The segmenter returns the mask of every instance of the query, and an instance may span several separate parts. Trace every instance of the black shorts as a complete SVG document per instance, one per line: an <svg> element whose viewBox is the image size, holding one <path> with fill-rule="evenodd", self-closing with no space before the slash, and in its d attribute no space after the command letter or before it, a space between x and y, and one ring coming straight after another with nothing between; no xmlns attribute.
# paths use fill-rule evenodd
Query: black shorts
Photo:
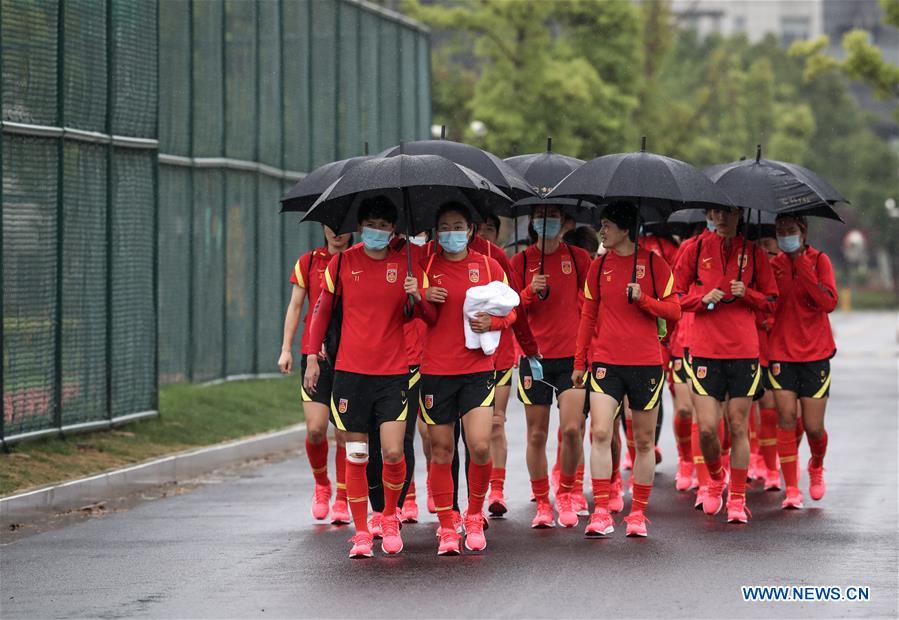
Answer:
<svg viewBox="0 0 899 620"><path fill-rule="evenodd" d="M602 362L594 362L588 383L590 392L594 393L605 394L613 398L621 405L626 395L628 399L628 404L631 409L640 411L653 409L659 403L663 387L665 383L665 374L661 365L647 366L623 365L615 365Z"/></svg>
<svg viewBox="0 0 899 620"><path fill-rule="evenodd" d="M689 378L685 366L684 358L676 357L672 357L669 363L669 367L672 375L673 382L676 384L682 384L689 383Z"/></svg>
<svg viewBox="0 0 899 620"><path fill-rule="evenodd" d="M416 365L409 367L408 383L407 396L410 408L410 414L417 416L418 412L420 387L421 387L421 381L420 366Z"/></svg>
<svg viewBox="0 0 899 620"><path fill-rule="evenodd" d="M502 387L509 386L511 383L514 368L509 368L505 369L496 369L495 374L496 387Z"/></svg>
<svg viewBox="0 0 899 620"><path fill-rule="evenodd" d="M407 420L409 409L407 393L410 378L408 374L394 375L367 375L342 371L335 371L330 405L331 409L331 420L338 429L358 433L368 433L379 428L382 423Z"/></svg>
<svg viewBox="0 0 899 620"><path fill-rule="evenodd" d="M422 419L429 425L453 424L472 409L480 407L492 407L495 399L495 371L487 371L460 375L422 375L419 406Z"/></svg>
<svg viewBox="0 0 899 620"><path fill-rule="evenodd" d="M779 390L786 390L794 392L801 398L809 398L820 399L828 397L831 380L830 359L808 362L782 362L770 361L767 374L768 381L772 389Z"/></svg>
<svg viewBox="0 0 899 620"><path fill-rule="evenodd" d="M574 367L574 357L540 360L543 370L543 379L539 381L533 379L529 362L526 357L522 357L519 362L518 399L526 405L552 405L554 391L557 401L559 395L563 392L574 387L571 378Z"/></svg>
<svg viewBox="0 0 899 620"><path fill-rule="evenodd" d="M766 390L771 389L768 384L767 375L768 366L761 365L761 379L758 384L755 394L753 396L753 402L757 402L763 398Z"/></svg>
<svg viewBox="0 0 899 620"><path fill-rule="evenodd" d="M334 378L334 373L333 368L328 360L323 360L319 357L319 363L320 374L314 394L308 394L303 385L303 381L307 368L307 354L301 355L301 379L300 383L301 399L304 402L313 402L321 404L327 407L330 405L331 394Z"/></svg>
<svg viewBox="0 0 899 620"><path fill-rule="evenodd" d="M727 398L748 397L754 397L761 381L761 370L758 358L746 359L717 359L692 357L687 367L695 394L711 396L720 402L724 402Z"/></svg>

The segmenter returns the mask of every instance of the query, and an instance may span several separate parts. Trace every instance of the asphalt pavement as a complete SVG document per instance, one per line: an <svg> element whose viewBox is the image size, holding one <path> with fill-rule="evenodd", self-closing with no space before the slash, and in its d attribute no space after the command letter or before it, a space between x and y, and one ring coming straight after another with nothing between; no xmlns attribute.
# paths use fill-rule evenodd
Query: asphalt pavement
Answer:
<svg viewBox="0 0 899 620"><path fill-rule="evenodd" d="M514 397L509 411L508 519L491 521L486 552L445 559L436 557L435 518L424 510L424 458L416 467L423 521L403 528L405 551L398 557L353 561L346 558L351 527L337 528L314 522L309 512L312 479L305 456L209 479L190 492L140 504L128 510L24 537L0 547L0 614L3 618L134 617L179 618L240 617L388 617L392 618L481 617L897 617L899 525L897 518L897 315L857 313L832 317L838 341L827 422L830 438L826 463L827 496L819 503L808 500L804 474L805 510L781 511L779 493L766 493L756 486L747 495L753 517L747 526L725 525L722 516L708 517L692 509L692 496L674 491L675 447L669 424L663 436L664 461L659 467L648 513L652 521L648 539L626 539L622 524L608 540L588 540L583 537L584 517L577 529L530 530L533 512L524 460L524 412ZM865 602L743 602L741 585L868 586L871 599ZM799 461L807 461L808 447L803 444Z"/></svg>

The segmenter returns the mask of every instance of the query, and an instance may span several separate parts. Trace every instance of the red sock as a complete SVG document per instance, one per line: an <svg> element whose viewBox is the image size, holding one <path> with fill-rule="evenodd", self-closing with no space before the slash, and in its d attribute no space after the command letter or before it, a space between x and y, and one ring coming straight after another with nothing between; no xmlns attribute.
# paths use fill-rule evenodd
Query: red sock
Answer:
<svg viewBox="0 0 899 620"><path fill-rule="evenodd" d="M585 468L584 464L579 464L577 467L575 476L574 491L576 492L583 493L584 475Z"/></svg>
<svg viewBox="0 0 899 620"><path fill-rule="evenodd" d="M731 479L729 485L729 498L739 497L745 499L745 493L748 468L733 468L731 471Z"/></svg>
<svg viewBox="0 0 899 620"><path fill-rule="evenodd" d="M542 502L548 501L549 487L549 481L548 477L544 477L536 480L531 480L532 491L535 497L538 502L544 501Z"/></svg>
<svg viewBox="0 0 899 620"><path fill-rule="evenodd" d="M828 438L826 431L824 431L820 438L816 439L809 435L808 436L808 440L811 451L811 456L810 467L819 468L823 466L823 460L826 453Z"/></svg>
<svg viewBox="0 0 899 620"><path fill-rule="evenodd" d="M453 520L452 508L453 500L453 482L451 468L451 464L439 464L432 462L430 466L430 480L431 490L440 523L440 527L447 529L454 529Z"/></svg>
<svg viewBox="0 0 899 620"><path fill-rule="evenodd" d="M335 470L337 491L335 500L342 500L346 501L347 497L346 484L346 453L345 446L337 445L335 452Z"/></svg>
<svg viewBox="0 0 899 620"><path fill-rule="evenodd" d="M561 472L560 479L560 486L559 490L560 494L571 493L574 487L575 481L575 474L569 475Z"/></svg>
<svg viewBox="0 0 899 620"><path fill-rule="evenodd" d="M674 418L674 430L677 443L678 454L681 461L689 461L692 459L691 446L692 420L688 417L684 417L676 415Z"/></svg>
<svg viewBox="0 0 899 620"><path fill-rule="evenodd" d="M410 481L409 486L407 490L406 497L405 499L414 503L416 499L416 491L414 479Z"/></svg>
<svg viewBox="0 0 899 620"><path fill-rule="evenodd" d="M723 467L719 456L713 460L710 459L706 460L706 464L710 478L713 480L718 481L723 480L725 475Z"/></svg>
<svg viewBox="0 0 899 620"><path fill-rule="evenodd" d="M327 469L328 443L327 439L317 444L311 444L307 436L305 444L308 458L315 479L315 483L321 485L326 485L330 484Z"/></svg>
<svg viewBox="0 0 899 620"><path fill-rule="evenodd" d="M760 450L758 432L759 422L757 421L758 407L757 403L752 405L749 416L749 430L750 454L754 455L759 454Z"/></svg>
<svg viewBox="0 0 899 620"><path fill-rule="evenodd" d="M773 408L763 408L760 413L761 418L759 438L760 450L764 460L767 470L772 471L777 471L777 425L778 417L777 410Z"/></svg>
<svg viewBox="0 0 899 620"><path fill-rule="evenodd" d="M786 486L794 488L798 487L797 451L796 435L795 430L791 430L778 428L777 433L777 448L780 459L781 468L784 478Z"/></svg>
<svg viewBox="0 0 899 620"><path fill-rule="evenodd" d="M635 445L633 437L632 426L632 422L629 418L625 420L626 430L626 438L627 450L632 464L635 459Z"/></svg>
<svg viewBox="0 0 899 620"><path fill-rule="evenodd" d="M394 516L405 481L406 471L406 465L405 458L401 457L399 461L394 463L384 462L382 470L382 480L384 492L385 510L385 515Z"/></svg>
<svg viewBox="0 0 899 620"><path fill-rule="evenodd" d="M693 457L694 467L697 473L699 485L704 487L709 484L710 478L701 448L699 437L699 428L697 423L693 422L691 426L691 450Z"/></svg>
<svg viewBox="0 0 899 620"><path fill-rule="evenodd" d="M561 455L562 437L561 424L557 431L557 446L555 463L553 467L553 472L561 471L560 470Z"/></svg>
<svg viewBox="0 0 899 620"><path fill-rule="evenodd" d="M504 481L506 476L506 472L505 468L493 468L491 472L490 481L491 489L500 493L502 493L504 489Z"/></svg>
<svg viewBox="0 0 899 620"><path fill-rule="evenodd" d="M368 484L366 472L367 461L362 463L356 463L348 460L346 463L347 497L354 523L357 532L368 532L367 518L368 512Z"/></svg>
<svg viewBox="0 0 899 620"><path fill-rule="evenodd" d="M483 505L485 497L488 491L492 467L492 460L480 465L471 460L468 467L468 485L469 493L467 510L469 514L480 514L483 510Z"/></svg>
<svg viewBox="0 0 899 620"><path fill-rule="evenodd" d="M646 485L642 484L634 483L633 488L633 496L632 500L631 513L640 512L645 512L653 485L651 484Z"/></svg>
<svg viewBox="0 0 899 620"><path fill-rule="evenodd" d="M608 510L609 499L611 482L610 478L592 478L592 488L595 505L595 509L603 509Z"/></svg>

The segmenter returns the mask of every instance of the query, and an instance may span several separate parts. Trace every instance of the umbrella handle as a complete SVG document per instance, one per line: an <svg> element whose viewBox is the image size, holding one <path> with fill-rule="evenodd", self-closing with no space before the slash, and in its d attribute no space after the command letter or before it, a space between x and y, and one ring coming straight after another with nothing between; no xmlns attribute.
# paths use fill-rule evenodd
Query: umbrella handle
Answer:
<svg viewBox="0 0 899 620"><path fill-rule="evenodd" d="M543 218L543 229L541 239L541 247L540 268L539 275L545 275L545 252L546 230L546 212L544 209ZM545 288L537 294L537 298L542 301L548 298L550 291L548 283Z"/></svg>
<svg viewBox="0 0 899 620"><path fill-rule="evenodd" d="M407 318L411 318L413 316L415 303L414 297L412 295L408 295L403 307L404 314Z"/></svg>
<svg viewBox="0 0 899 620"><path fill-rule="evenodd" d="M642 207L642 198L638 207L638 211L634 226L634 256L631 282L636 284L637 264L637 259L639 246L638 241L640 213L639 209ZM627 292L628 304L633 303L633 296L632 289L629 288ZM644 146L645 144L645 136L644 138ZM653 277L651 273L649 277Z"/></svg>
<svg viewBox="0 0 899 620"><path fill-rule="evenodd" d="M413 226L411 209L409 205L408 190L404 187L401 192L402 193L403 209L406 215L407 225L406 236L407 234L406 244L407 277L413 276L412 266L411 243L409 239L412 235ZM414 312L415 300L410 293L404 303L404 314L407 318L411 318Z"/></svg>
<svg viewBox="0 0 899 620"><path fill-rule="evenodd" d="M548 297L550 293L550 287L548 283L545 288L535 296L542 301L548 298Z"/></svg>

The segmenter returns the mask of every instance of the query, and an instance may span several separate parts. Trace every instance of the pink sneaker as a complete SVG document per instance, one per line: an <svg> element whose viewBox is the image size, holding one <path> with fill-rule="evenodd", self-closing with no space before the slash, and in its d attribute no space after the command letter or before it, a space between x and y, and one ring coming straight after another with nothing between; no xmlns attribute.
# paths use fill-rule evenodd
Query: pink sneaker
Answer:
<svg viewBox="0 0 899 620"><path fill-rule="evenodd" d="M698 510L702 510L707 493L708 489L708 486L698 486L694 501L694 509Z"/></svg>
<svg viewBox="0 0 899 620"><path fill-rule="evenodd" d="M312 512L313 517L317 520L323 520L327 518L329 511L329 506L331 494L331 485L327 484L323 485L315 484L313 493Z"/></svg>
<svg viewBox="0 0 899 620"><path fill-rule="evenodd" d="M616 513L623 511L624 503L622 488L622 484L620 476L612 480L610 487L609 506L609 512Z"/></svg>
<svg viewBox="0 0 899 620"><path fill-rule="evenodd" d="M554 527L554 519L552 506L548 500L542 500L537 502L536 510L536 514L532 522L531 527L537 529L551 528Z"/></svg>
<svg viewBox="0 0 899 620"><path fill-rule="evenodd" d="M779 491L781 488L781 480L779 470L767 470L766 472L764 486L765 491Z"/></svg>
<svg viewBox="0 0 899 620"><path fill-rule="evenodd" d="M336 499L331 508L331 525L342 525L350 523L350 515L348 505L346 499Z"/></svg>
<svg viewBox="0 0 899 620"><path fill-rule="evenodd" d="M570 493L564 493L557 496L556 507L558 514L558 522L559 526L568 528L573 527L578 524L578 516L573 507Z"/></svg>
<svg viewBox="0 0 899 620"><path fill-rule="evenodd" d="M809 479L809 494L812 499L817 501L823 498L826 490L826 486L823 477L824 467L814 468L811 464L811 460L810 458L807 468Z"/></svg>
<svg viewBox="0 0 899 620"><path fill-rule="evenodd" d="M368 523L369 531L374 539L378 539L382 538L382 529L383 513L374 511Z"/></svg>
<svg viewBox="0 0 899 620"><path fill-rule="evenodd" d="M373 545L373 539L370 532L357 532L350 540L353 544L348 556L353 559L368 558L374 557L372 549Z"/></svg>
<svg viewBox="0 0 899 620"><path fill-rule="evenodd" d="M642 511L632 512L623 519L627 523L626 536L631 537L647 537L648 535L646 523L652 523L644 514Z"/></svg>
<svg viewBox="0 0 899 620"><path fill-rule="evenodd" d="M486 547L487 542L484 533L484 518L482 514L476 514L470 515L466 512L464 517L465 537L465 548L471 551L483 551Z"/></svg>
<svg viewBox="0 0 899 620"><path fill-rule="evenodd" d="M711 480L708 487L703 503L703 510L706 514L711 515L717 514L722 508L724 504L723 493L727 483L726 477L719 480Z"/></svg>
<svg viewBox="0 0 899 620"><path fill-rule="evenodd" d="M782 509L803 509L803 497L801 491L796 487L787 487L785 498L782 503Z"/></svg>
<svg viewBox="0 0 899 620"><path fill-rule="evenodd" d="M694 466L692 461L687 461L681 460L678 464L678 469L675 478L675 486L678 491L688 491L692 482Z"/></svg>
<svg viewBox="0 0 899 620"><path fill-rule="evenodd" d="M733 523L746 524L751 513L746 505L745 497L737 496L729 499L726 506L727 510L727 523Z"/></svg>
<svg viewBox="0 0 899 620"><path fill-rule="evenodd" d="M383 552L388 555L398 554L403 548L403 543L400 532L401 526L400 522L396 515L391 516L385 516L382 520L382 538L381 547Z"/></svg>
<svg viewBox="0 0 899 620"><path fill-rule="evenodd" d="M505 515L508 510L503 494L502 490L498 489L492 489L488 499L488 511L491 517L497 518Z"/></svg>
<svg viewBox="0 0 899 620"><path fill-rule="evenodd" d="M604 537L614 532L614 523L609 511L598 507L592 514L589 522L585 530L585 537L592 538Z"/></svg>
<svg viewBox="0 0 899 620"><path fill-rule="evenodd" d="M451 529L439 528L438 533L438 547L437 556L451 556L460 555L460 535L455 530Z"/></svg>
<svg viewBox="0 0 899 620"><path fill-rule="evenodd" d="M403 504L401 514L401 521L404 523L417 523L419 514L419 510L415 500L407 497Z"/></svg>
<svg viewBox="0 0 899 620"><path fill-rule="evenodd" d="M578 516L590 516L587 500L582 491L575 490L572 494L572 506Z"/></svg>

